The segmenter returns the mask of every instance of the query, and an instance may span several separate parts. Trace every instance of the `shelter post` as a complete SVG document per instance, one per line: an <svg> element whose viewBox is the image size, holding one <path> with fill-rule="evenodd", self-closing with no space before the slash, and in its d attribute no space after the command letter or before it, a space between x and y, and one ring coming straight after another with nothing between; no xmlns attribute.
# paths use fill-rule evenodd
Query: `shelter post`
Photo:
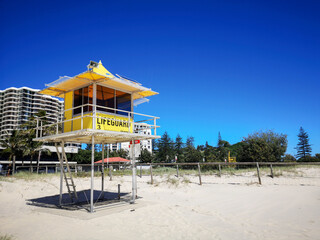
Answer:
<svg viewBox="0 0 320 240"><path fill-rule="evenodd" d="M63 166L62 153L61 156L59 150L58 152L58 147L57 143L55 144L56 150L60 164L60 188L59 203L60 207L62 204L62 199L63 183ZM61 149L62 147L63 141L61 144ZM57 171L57 166L56 168L56 173Z"/></svg>
<svg viewBox="0 0 320 240"><path fill-rule="evenodd" d="M109 148L110 144L107 144L107 171L109 167Z"/></svg>
<svg viewBox="0 0 320 240"><path fill-rule="evenodd" d="M94 154L95 150L94 147L95 143L94 138L94 133L92 136L92 147L91 166L91 181L90 200L90 212L93 213L94 209L93 203L94 199L93 200L94 194ZM92 123L93 129L96 129L96 102L97 104L96 97L96 88L97 86L95 82L93 82L93 114Z"/></svg>
<svg viewBox="0 0 320 240"><path fill-rule="evenodd" d="M90 198L90 212L92 213L94 212L93 199L94 193L93 195L94 187L94 151L95 153L94 144L94 135L92 135L92 147L91 164L91 181Z"/></svg>
<svg viewBox="0 0 320 240"><path fill-rule="evenodd" d="M132 154L132 198L131 203L135 203L137 189L136 178L136 172L135 155L135 141L136 140L132 139L132 150L131 148Z"/></svg>
<svg viewBox="0 0 320 240"><path fill-rule="evenodd" d="M102 198L104 198L104 143L102 143L102 165L101 176L102 180L101 178L102 181L101 184Z"/></svg>

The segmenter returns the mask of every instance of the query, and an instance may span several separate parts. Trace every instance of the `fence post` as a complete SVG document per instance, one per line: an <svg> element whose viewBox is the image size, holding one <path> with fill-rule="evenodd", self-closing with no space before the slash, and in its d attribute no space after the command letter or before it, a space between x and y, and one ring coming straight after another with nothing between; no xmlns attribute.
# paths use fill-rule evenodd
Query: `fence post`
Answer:
<svg viewBox="0 0 320 240"><path fill-rule="evenodd" d="M46 174L48 174L48 166L46 166Z"/></svg>
<svg viewBox="0 0 320 240"><path fill-rule="evenodd" d="M112 175L113 167L111 164L109 168L109 173L110 181L112 181Z"/></svg>
<svg viewBox="0 0 320 240"><path fill-rule="evenodd" d="M219 171L219 177L221 177L221 165L220 164L218 165Z"/></svg>
<svg viewBox="0 0 320 240"><path fill-rule="evenodd" d="M199 184L202 185L201 176L201 170L200 165L198 162L198 166L199 180Z"/></svg>
<svg viewBox="0 0 320 240"><path fill-rule="evenodd" d="M177 163L177 177L179 177L179 165Z"/></svg>
<svg viewBox="0 0 320 240"><path fill-rule="evenodd" d="M270 164L271 178L274 178L273 169L273 168L272 164Z"/></svg>
<svg viewBox="0 0 320 240"><path fill-rule="evenodd" d="M150 170L151 180L151 184L153 184L153 176L152 169L152 165L150 165Z"/></svg>
<svg viewBox="0 0 320 240"><path fill-rule="evenodd" d="M118 184L118 200L120 200L120 186L122 185Z"/></svg>
<svg viewBox="0 0 320 240"><path fill-rule="evenodd" d="M142 178L142 165L140 165L140 178Z"/></svg>
<svg viewBox="0 0 320 240"><path fill-rule="evenodd" d="M258 162L256 163L257 169L257 174L259 183L261 186L261 179L260 174L259 163Z"/></svg>

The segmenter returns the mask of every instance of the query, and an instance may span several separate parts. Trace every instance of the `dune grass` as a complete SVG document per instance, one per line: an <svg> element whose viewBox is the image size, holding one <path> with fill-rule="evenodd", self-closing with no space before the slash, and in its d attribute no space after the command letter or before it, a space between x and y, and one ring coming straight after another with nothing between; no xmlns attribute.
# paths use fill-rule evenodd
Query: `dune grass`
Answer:
<svg viewBox="0 0 320 240"><path fill-rule="evenodd" d="M0 240L14 240L15 238L11 235L5 234L7 235L0 235Z"/></svg>

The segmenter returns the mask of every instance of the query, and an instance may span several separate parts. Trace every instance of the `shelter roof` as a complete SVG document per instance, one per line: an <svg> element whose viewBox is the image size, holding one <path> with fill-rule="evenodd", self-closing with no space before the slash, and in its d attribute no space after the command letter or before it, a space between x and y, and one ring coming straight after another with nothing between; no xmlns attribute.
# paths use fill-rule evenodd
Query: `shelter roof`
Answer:
<svg viewBox="0 0 320 240"><path fill-rule="evenodd" d="M95 82L103 86L124 91L133 94L133 99L138 99L148 97L159 93L153 91L149 88L143 87L140 83L118 75L116 76L112 74L102 65L101 61L98 63L91 61L86 72L81 73L73 77L64 76L53 82L49 84L46 84L47 88L40 91L40 93L50 95L56 97L64 98L64 94L75 89L81 88L91 84L91 83Z"/></svg>
<svg viewBox="0 0 320 240"><path fill-rule="evenodd" d="M104 163L108 163L123 162L129 162L131 161L120 157L112 157L110 158L106 158L104 159ZM96 161L95 163L102 163L102 160L98 160L100 161Z"/></svg>

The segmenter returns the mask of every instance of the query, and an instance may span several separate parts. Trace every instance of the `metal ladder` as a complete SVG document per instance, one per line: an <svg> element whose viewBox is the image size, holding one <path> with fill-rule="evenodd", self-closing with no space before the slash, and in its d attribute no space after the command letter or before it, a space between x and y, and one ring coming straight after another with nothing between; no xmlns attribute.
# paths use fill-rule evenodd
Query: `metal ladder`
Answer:
<svg viewBox="0 0 320 240"><path fill-rule="evenodd" d="M73 180L72 175L68 161L64 149L64 144L61 145L62 151L60 154L57 144L55 145L56 149L60 164L60 168L62 169L63 174L66 184L69 195L71 199L71 201L76 202L78 201L77 190L76 192L76 187Z"/></svg>

